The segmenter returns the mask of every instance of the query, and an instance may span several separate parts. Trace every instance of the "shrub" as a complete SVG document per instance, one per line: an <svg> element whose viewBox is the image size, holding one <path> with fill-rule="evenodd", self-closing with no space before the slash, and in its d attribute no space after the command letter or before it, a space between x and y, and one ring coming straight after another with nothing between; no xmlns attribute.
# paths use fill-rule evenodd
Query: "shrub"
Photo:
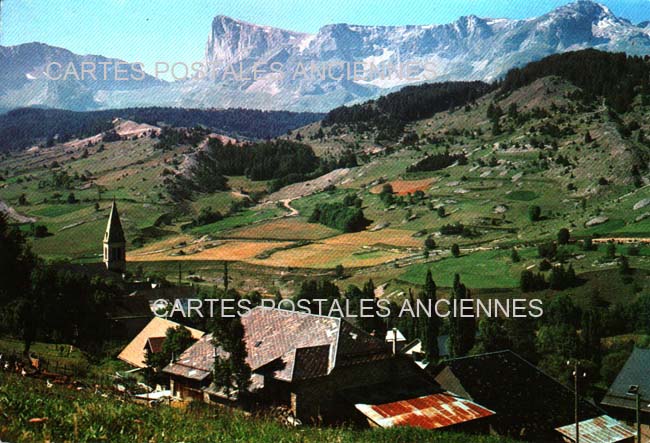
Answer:
<svg viewBox="0 0 650 443"><path fill-rule="evenodd" d="M512 250L511 257L511 259L513 263L517 263L521 261L521 258L518 252L514 247Z"/></svg>
<svg viewBox="0 0 650 443"><path fill-rule="evenodd" d="M426 250L431 250L435 248L436 247L436 243L434 239L430 236L426 238L424 242L424 246Z"/></svg>
<svg viewBox="0 0 650 443"><path fill-rule="evenodd" d="M535 222L540 220L541 218L541 209L539 206L535 205L529 208L528 214L530 221Z"/></svg>
<svg viewBox="0 0 650 443"><path fill-rule="evenodd" d="M557 235L558 244L561 245L565 245L569 243L570 237L570 233L568 229L567 228L563 228L561 229L560 229Z"/></svg>

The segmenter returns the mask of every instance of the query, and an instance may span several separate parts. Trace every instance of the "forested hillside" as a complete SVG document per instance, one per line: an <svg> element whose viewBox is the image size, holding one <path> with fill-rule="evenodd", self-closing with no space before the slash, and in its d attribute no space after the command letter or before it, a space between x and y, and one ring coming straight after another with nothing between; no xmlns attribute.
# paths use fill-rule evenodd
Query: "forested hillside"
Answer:
<svg viewBox="0 0 650 443"><path fill-rule="evenodd" d="M451 82L427 84L405 87L399 91L365 103L351 106L344 106L334 109L327 114L323 121L323 126L331 126L335 124L352 124L358 126L360 131L370 126L382 126L386 139L393 139L400 134L404 126L408 122L430 117L436 113L464 105L473 101L490 91L494 87L482 82L476 81L474 82Z"/></svg>
<svg viewBox="0 0 650 443"><path fill-rule="evenodd" d="M351 106L344 106L331 110L323 120L323 126L348 125L361 132L378 128L378 140L396 140L401 135L406 123L430 117L436 113L464 106L491 91L497 90L504 96L539 79L550 76L558 76L580 88L575 98L586 104L592 103L599 98L604 98L608 106L620 113L628 110L637 96L641 95L643 103L650 103L650 57L628 56L624 53L612 53L589 49L549 56L520 68L511 69L505 77L491 84L480 82L450 82L410 86L375 100Z"/></svg>
<svg viewBox="0 0 650 443"><path fill-rule="evenodd" d="M628 56L624 53L611 53L588 49L581 51L571 52L549 56L537 62L530 63L523 68L515 68L508 72L501 86L501 91L507 93L529 84L538 79L549 76L557 76L565 79L582 89L584 101L592 101L598 97L606 98L606 103L618 112L624 112L628 110L636 96L641 94L645 103L650 103L650 57Z"/></svg>
<svg viewBox="0 0 650 443"><path fill-rule="evenodd" d="M310 113L298 113L283 111L263 111L243 109L192 109L150 107L81 112L53 109L25 108L14 110L0 116L0 151L24 148L34 144L51 142L56 138L57 143L64 142L74 138L84 138L112 129L112 121L115 117L158 126L165 125L176 127L192 127L200 125L220 133L252 139L264 139L279 136L294 128L306 125L321 118L322 114Z"/></svg>

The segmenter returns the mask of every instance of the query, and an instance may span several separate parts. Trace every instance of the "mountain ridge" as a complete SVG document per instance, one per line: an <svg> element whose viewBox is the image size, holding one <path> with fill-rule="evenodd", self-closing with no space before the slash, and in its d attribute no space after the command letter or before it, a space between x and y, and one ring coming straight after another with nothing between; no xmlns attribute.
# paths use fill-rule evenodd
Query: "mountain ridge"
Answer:
<svg viewBox="0 0 650 443"><path fill-rule="evenodd" d="M219 14L213 18L205 45L204 62L205 73L186 80L170 82L147 78L147 82L99 85L89 82L44 82L34 80L35 86L27 89L24 78L53 56L46 53L26 67L6 55L8 49L0 47L0 64L20 68L14 77L23 77L1 88L0 110L38 104L52 107L80 110L150 106L166 106L199 108L222 107L239 107L261 109L324 112L341 105L356 103L381 96L410 84L451 81L492 81L503 76L509 70L552 54L588 48L639 55L650 54L650 26L633 25L629 20L617 16L605 6L589 0L579 0L559 7L543 15L526 19L483 18L470 14L445 24L384 26L371 26L340 23L322 26L316 33L305 33L250 23ZM351 67L359 66L361 75L350 75ZM404 76L404 68L407 64L412 72ZM78 60L96 56L76 56Z"/></svg>

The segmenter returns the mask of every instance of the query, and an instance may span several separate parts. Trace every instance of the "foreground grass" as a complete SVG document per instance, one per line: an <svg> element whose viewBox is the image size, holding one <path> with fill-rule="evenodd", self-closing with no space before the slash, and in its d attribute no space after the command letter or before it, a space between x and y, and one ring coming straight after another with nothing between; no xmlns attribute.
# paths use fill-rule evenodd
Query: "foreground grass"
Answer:
<svg viewBox="0 0 650 443"><path fill-rule="evenodd" d="M318 428L312 427L288 428L266 418L246 416L240 412L208 407L202 404L194 404L184 410L165 406L151 408L123 401L113 397L104 398L89 391L79 391L57 386L48 389L43 381L0 373L0 440L32 443L50 441L96 442L100 441L121 442L274 442L370 442L385 443L400 442L463 443L470 441L477 443L512 442L510 440L492 436L479 436L420 430L411 428L355 430L343 428ZM48 420L31 420L35 418Z"/></svg>

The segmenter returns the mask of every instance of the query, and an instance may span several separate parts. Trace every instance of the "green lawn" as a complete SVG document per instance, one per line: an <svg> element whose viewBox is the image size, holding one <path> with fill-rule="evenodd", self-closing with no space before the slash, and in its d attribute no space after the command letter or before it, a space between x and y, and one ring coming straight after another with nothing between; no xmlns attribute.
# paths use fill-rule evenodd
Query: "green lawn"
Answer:
<svg viewBox="0 0 650 443"><path fill-rule="evenodd" d="M523 260L518 263L512 263L510 250L497 250L478 252L461 256L457 258L449 257L433 262L417 264L409 267L398 279L413 284L423 284L427 270L431 269L434 279L438 286L451 287L456 273L460 274L462 282L470 288L511 288L518 287L521 270L531 263L536 263L537 252L532 248L518 251Z"/></svg>
<svg viewBox="0 0 650 443"><path fill-rule="evenodd" d="M276 208L271 209L257 210L246 210L223 219L217 222L191 229L191 233L199 235L213 234L215 235L223 231L251 224L272 218L284 212L282 209Z"/></svg>
<svg viewBox="0 0 650 443"><path fill-rule="evenodd" d="M507 198L511 200L522 201L531 201L539 198L539 195L532 191L522 190L517 190L507 194Z"/></svg>

